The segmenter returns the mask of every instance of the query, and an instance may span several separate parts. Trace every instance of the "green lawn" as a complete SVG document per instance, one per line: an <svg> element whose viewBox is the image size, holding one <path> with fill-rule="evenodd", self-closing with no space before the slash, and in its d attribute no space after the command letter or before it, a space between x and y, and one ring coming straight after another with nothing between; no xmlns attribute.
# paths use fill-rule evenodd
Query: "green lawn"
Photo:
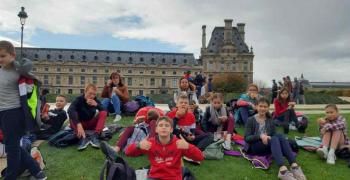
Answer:
<svg viewBox="0 0 350 180"><path fill-rule="evenodd" d="M104 157L100 150L97 150L90 147L86 150L82 152L78 152L75 146L63 149L59 149L50 146L45 142L40 148L47 164L46 172L50 180L72 179L73 180L95 180L99 178L100 169L104 162ZM230 179L277 179L278 167L273 163L270 169L268 170L253 169L250 162L242 158L225 156L223 160L213 161L215 160L206 160L199 166L195 166L190 164L186 164L199 180ZM326 164L325 161L320 159L316 154L300 150L297 159L298 163L302 166L304 172L308 179L326 179L349 179L350 175L350 171L345 160L337 160L334 166ZM141 157L133 158L125 158L133 168L138 168L148 165L148 162L145 156ZM314 120L323 115L310 115L309 117L311 120L307 131L307 135L312 136L318 136L316 121ZM131 117L127 118L123 118L123 125L127 125L131 123ZM302 134L292 131L288 136L293 137L296 135L300 136ZM108 142L111 144L115 144L116 140L119 136L115 135L113 139ZM242 128L238 128L239 133L243 133ZM350 114L347 114L345 118L350 119Z"/></svg>

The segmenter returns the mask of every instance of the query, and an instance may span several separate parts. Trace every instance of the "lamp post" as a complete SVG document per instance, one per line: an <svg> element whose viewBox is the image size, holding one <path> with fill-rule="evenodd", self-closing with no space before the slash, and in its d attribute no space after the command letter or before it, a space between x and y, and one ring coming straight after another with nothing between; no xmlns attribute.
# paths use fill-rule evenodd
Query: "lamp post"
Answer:
<svg viewBox="0 0 350 180"><path fill-rule="evenodd" d="M21 29L21 50L20 48L21 54L21 59L23 56L22 50L23 48L23 32L26 19L28 16L26 12L23 10L26 8L22 7L21 6L21 10L18 14L19 19L20 17Z"/></svg>

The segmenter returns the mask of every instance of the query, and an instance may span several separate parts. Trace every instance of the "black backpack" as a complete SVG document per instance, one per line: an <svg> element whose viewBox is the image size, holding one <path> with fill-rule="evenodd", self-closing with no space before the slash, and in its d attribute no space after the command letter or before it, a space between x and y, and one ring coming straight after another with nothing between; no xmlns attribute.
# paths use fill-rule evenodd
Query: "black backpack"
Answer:
<svg viewBox="0 0 350 180"><path fill-rule="evenodd" d="M135 171L132 167L130 167L124 159L118 156L113 160L109 158L108 157L104 164L100 173L100 180L104 180L106 176L106 180L136 180L136 176Z"/></svg>
<svg viewBox="0 0 350 180"><path fill-rule="evenodd" d="M58 132L50 137L48 140L49 145L54 146L59 148L63 148L68 146L71 145L77 144L79 142L79 138L78 138L73 130L62 130Z"/></svg>
<svg viewBox="0 0 350 180"><path fill-rule="evenodd" d="M297 121L298 120L296 125L296 129L297 127L298 132L302 133L306 133L305 132L308 126L308 121L309 123L308 117L304 115L297 117Z"/></svg>

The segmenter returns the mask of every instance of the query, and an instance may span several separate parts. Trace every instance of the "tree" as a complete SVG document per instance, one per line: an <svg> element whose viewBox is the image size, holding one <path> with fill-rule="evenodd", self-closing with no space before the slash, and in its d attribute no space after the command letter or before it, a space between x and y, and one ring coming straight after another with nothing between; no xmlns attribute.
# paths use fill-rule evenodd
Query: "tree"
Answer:
<svg viewBox="0 0 350 180"><path fill-rule="evenodd" d="M226 73L224 74L219 74L214 76L212 82L214 91L217 92L225 93L238 92L244 92L247 85L245 80L243 77L243 76L232 73Z"/></svg>

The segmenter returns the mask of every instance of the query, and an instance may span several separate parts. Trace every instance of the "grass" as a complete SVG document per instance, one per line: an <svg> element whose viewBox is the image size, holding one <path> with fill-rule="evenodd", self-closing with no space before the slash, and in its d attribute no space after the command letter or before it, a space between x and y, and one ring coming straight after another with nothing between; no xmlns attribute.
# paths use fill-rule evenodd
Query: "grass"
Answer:
<svg viewBox="0 0 350 180"><path fill-rule="evenodd" d="M99 173L105 159L103 155L100 151L90 147L82 152L78 152L74 146L63 149L59 149L50 146L45 142L40 148L43 154L47 164L46 172L50 180L72 179L73 180L94 180L99 179ZM200 166L196 166L185 163L190 169L199 180L209 180L218 179L222 180L227 179L245 179L277 179L278 168L274 162L269 170L252 169L251 163L242 158L236 157L225 156L223 160L205 160ZM335 179L339 180L344 179L349 179L350 175L349 169L345 160L338 159L335 166L328 165L314 153L307 152L300 149L297 159L308 179L314 180L331 179ZM148 165L148 161L145 156L134 158L130 158L123 156L132 167L139 168ZM323 115L309 115L310 121L307 131L307 136L318 136L317 126L314 120ZM132 117L123 118L123 125L129 125L132 121ZM291 131L288 137L301 136L298 132ZM114 145L118 137L116 134L109 143ZM238 131L242 134L244 129L238 127ZM350 114L346 114L345 117L350 120Z"/></svg>

